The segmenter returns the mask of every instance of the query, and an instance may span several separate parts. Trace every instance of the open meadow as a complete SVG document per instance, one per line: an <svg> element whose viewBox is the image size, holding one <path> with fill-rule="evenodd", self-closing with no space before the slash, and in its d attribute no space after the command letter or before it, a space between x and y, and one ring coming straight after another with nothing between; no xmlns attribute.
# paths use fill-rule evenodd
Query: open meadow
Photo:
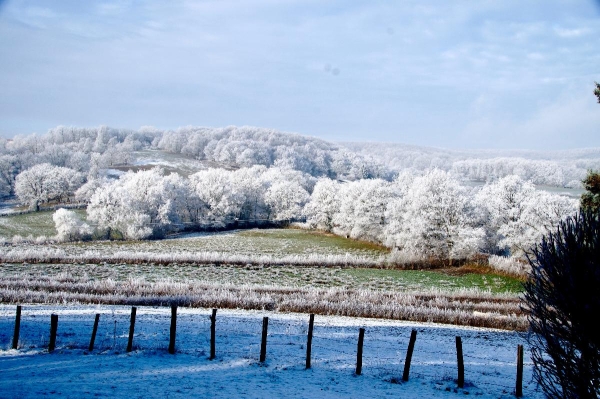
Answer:
<svg viewBox="0 0 600 399"><path fill-rule="evenodd" d="M208 233L194 233L161 240L135 242L131 241L98 241L71 243L32 244L28 242L7 243L0 248L0 299L6 303L90 303L156 305L177 303L183 306L258 309L437 322L522 330L526 328L526 321L518 302L522 288L520 279L499 274L487 267L475 265L429 270L401 270L391 262L389 249L372 244L322 233L296 229L253 229ZM11 228L28 216L27 232L34 227L51 233L48 212L26 215L4 216L4 229Z"/></svg>

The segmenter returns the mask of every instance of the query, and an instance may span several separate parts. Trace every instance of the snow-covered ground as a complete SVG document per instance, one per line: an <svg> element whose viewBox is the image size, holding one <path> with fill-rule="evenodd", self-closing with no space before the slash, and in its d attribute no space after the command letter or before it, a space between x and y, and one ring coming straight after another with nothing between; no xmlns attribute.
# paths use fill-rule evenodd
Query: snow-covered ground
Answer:
<svg viewBox="0 0 600 399"><path fill-rule="evenodd" d="M305 371L306 337L309 315L276 313L264 311L219 310L217 314L216 360L209 360L210 309L178 308L176 355L168 354L170 308L138 307L133 352L126 354L130 308L122 306L63 306L23 305L19 350L11 350L16 306L0 304L0 398L23 398L45 397L70 398L93 397L128 398L244 397L248 398L273 397L321 398L346 397L372 398L377 397L425 398L432 397L463 397L468 394L484 398L514 398L517 344L525 344L524 396L531 398L544 397L531 378L532 368L524 334L505 331L370 319L316 316L312 352L312 369ZM465 365L465 389L457 389L455 336L462 336ZM412 328L418 331L409 382L400 383L407 347ZM359 326L366 328L362 375L354 376ZM259 363L262 316L269 316L269 331L266 363ZM52 353L47 352L51 313L59 315L57 349ZM95 313L101 314L95 350L87 353Z"/></svg>

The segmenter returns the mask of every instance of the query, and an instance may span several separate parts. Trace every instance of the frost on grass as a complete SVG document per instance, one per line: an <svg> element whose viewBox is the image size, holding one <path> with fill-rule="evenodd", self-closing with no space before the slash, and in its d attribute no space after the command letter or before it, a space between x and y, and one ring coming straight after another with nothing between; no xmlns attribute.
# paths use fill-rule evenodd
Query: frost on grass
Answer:
<svg viewBox="0 0 600 399"><path fill-rule="evenodd" d="M510 275L521 277L526 277L531 270L530 266L527 262L520 258L514 257L507 257L491 255L488 260L489 266L494 270Z"/></svg>
<svg viewBox="0 0 600 399"><path fill-rule="evenodd" d="M261 309L305 313L418 321L515 330L524 330L527 325L526 317L521 312L518 298L513 295L496 295L478 290L458 290L451 292L433 289L422 291L400 292L338 288L323 288L220 284L208 282L179 282L167 279L148 281L142 278L131 278L121 281L111 279L95 280L63 273L52 277L23 275L1 278L0 283L0 302L19 303L82 303L162 306L173 304L192 307L246 309Z"/></svg>

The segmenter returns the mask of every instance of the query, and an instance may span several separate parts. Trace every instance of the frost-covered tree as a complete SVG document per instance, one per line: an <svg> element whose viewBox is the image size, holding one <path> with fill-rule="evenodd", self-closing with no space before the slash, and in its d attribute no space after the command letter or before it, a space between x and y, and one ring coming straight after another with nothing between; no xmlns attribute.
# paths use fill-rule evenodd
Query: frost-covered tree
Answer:
<svg viewBox="0 0 600 399"><path fill-rule="evenodd" d="M446 259L450 261L467 257L476 253L480 248L484 234L483 229L475 226L471 201L465 189L447 173L438 169L434 169L419 177L415 178L403 199L404 216L402 220L406 222L399 231L395 233L396 240L395 244L400 250L418 257L425 258Z"/></svg>
<svg viewBox="0 0 600 399"><path fill-rule="evenodd" d="M167 151L186 154L198 159L213 161L232 167L248 167L256 165L273 166L283 169L294 169L316 177L334 177L350 179L382 177L388 179L391 175L387 169L373 161L350 151L339 149L336 145L314 138L267 129L246 126L242 127L229 126L224 128L183 127L173 131L166 131L157 142L157 147Z"/></svg>
<svg viewBox="0 0 600 399"><path fill-rule="evenodd" d="M66 163L66 166L81 173L87 173L90 168L90 162L91 158L90 154L82 151L78 151L71 153L69 158Z"/></svg>
<svg viewBox="0 0 600 399"><path fill-rule="evenodd" d="M79 202L88 203L95 192L98 188L111 182L107 178L103 177L104 178L96 178L90 179L84 184L75 191L75 200Z"/></svg>
<svg viewBox="0 0 600 399"><path fill-rule="evenodd" d="M309 194L302 186L290 181L278 181L271 185L267 190L264 197L264 201L270 208L272 212L272 216L273 220L280 221L294 220L301 217L303 208L309 199Z"/></svg>
<svg viewBox="0 0 600 399"><path fill-rule="evenodd" d="M488 227L495 236L496 244L500 250L507 249L514 255L520 256L526 253L538 240L561 220L574 213L577 209L577 201L568 198L539 191L530 183L523 180L517 176L511 175L485 186L477 195L477 201L489 222Z"/></svg>
<svg viewBox="0 0 600 399"><path fill-rule="evenodd" d="M83 175L71 169L63 167L57 167L46 163L33 166L17 175L15 181L15 192L21 203L25 204L29 204L32 209L39 210L39 204L46 203L54 201L61 202L67 201L82 184L84 183L85 179Z"/></svg>
<svg viewBox="0 0 600 399"><path fill-rule="evenodd" d="M207 206L197 195L189 180L182 177L179 174L173 173L158 180L157 185L161 192L161 198L162 204L159 210L162 222L167 220L177 225L171 227L172 230L185 229L192 229L196 228L205 221L207 209Z"/></svg>
<svg viewBox="0 0 600 399"><path fill-rule="evenodd" d="M501 249L506 248L513 254L520 254L524 249L519 243L525 227L523 223L523 215L531 198L535 196L536 188L529 182L527 182L515 175L510 175L490 184L487 184L477 195L477 202L484 211L486 220L489 220L488 228L496 235L495 240L497 246Z"/></svg>
<svg viewBox="0 0 600 399"><path fill-rule="evenodd" d="M263 220L268 217L270 211L264 200L264 194L269 186L269 180L264 178L267 167L262 166L254 166L250 168L242 168L232 172L231 178L232 184L241 199L243 198L239 212L236 216L241 220L251 223L257 220Z"/></svg>
<svg viewBox="0 0 600 399"><path fill-rule="evenodd" d="M20 173L21 169L21 163L18 157L13 155L0 155L0 197L8 196L14 194L14 184L16 176Z"/></svg>
<svg viewBox="0 0 600 399"><path fill-rule="evenodd" d="M384 228L383 235L385 238L384 245L391 248L397 249L402 247L403 233L410 221L405 219L407 215L406 212L406 202L404 197L414 182L414 179L418 177L417 173L413 171L404 171L398 175L391 185L391 189L393 194L387 205L385 213L386 225Z"/></svg>
<svg viewBox="0 0 600 399"><path fill-rule="evenodd" d="M313 190L310 200L306 205L304 209L304 213L307 219L307 224L312 228L332 232L334 225L333 221L335 214L339 213L340 205L340 185L335 181L327 178L323 178L318 180Z"/></svg>
<svg viewBox="0 0 600 399"><path fill-rule="evenodd" d="M295 169L275 167L272 167L265 170L261 178L269 185L278 182L286 181L294 183L308 192L311 193L317 180L309 174Z"/></svg>
<svg viewBox="0 0 600 399"><path fill-rule="evenodd" d="M211 168L211 169L201 171L190 176L190 183L196 194L203 203L207 204L207 218L209 223L216 227L221 227L234 220L241 212L245 199L235 186L232 177L232 172L222 169Z"/></svg>
<svg viewBox="0 0 600 399"><path fill-rule="evenodd" d="M154 236L161 236L170 231L179 229L179 215L177 211L181 206L180 201L185 201L185 198L175 197L181 192L175 189L179 182L177 177L163 176L163 171L158 167L151 170L127 173L114 182L100 186L91 197L87 210L88 220L97 224L99 229L107 232L108 237L113 231L117 231L126 239L139 240Z"/></svg>
<svg viewBox="0 0 600 399"><path fill-rule="evenodd" d="M333 217L334 228L334 232L352 238L377 242L384 242L383 231L386 223L385 214L386 207L388 202L392 196L389 183L380 179L364 179L344 184L341 183L339 212Z"/></svg>
<svg viewBox="0 0 600 399"><path fill-rule="evenodd" d="M526 200L519 222L511 227L510 234L505 235L505 239L501 240L500 245L505 245L511 248L520 248L523 253L529 252L532 247L541 240L542 236L555 229L559 222L576 213L579 208L578 200L563 196L549 193L544 191L536 190L534 194ZM499 231L504 234L504 229Z"/></svg>
<svg viewBox="0 0 600 399"><path fill-rule="evenodd" d="M581 197L581 208L597 212L600 210L600 173L589 170L586 177L583 181L584 187L586 191Z"/></svg>
<svg viewBox="0 0 600 399"><path fill-rule="evenodd" d="M85 239L91 237L93 230L87 223L83 222L79 216L73 211L60 208L53 215L53 219L57 233L57 239L60 241L73 241Z"/></svg>

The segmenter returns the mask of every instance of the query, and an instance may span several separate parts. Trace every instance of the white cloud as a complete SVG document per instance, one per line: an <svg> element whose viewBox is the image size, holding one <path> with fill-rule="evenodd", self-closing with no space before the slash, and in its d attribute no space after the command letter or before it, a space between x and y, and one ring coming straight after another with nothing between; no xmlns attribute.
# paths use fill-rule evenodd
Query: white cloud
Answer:
<svg viewBox="0 0 600 399"><path fill-rule="evenodd" d="M556 150L580 147L600 147L600 136L597 131L600 124L600 106L595 102L590 88L587 92L582 92L577 96L564 96L557 100L538 107L534 112L523 118L505 113L498 109L498 103L491 103L482 95L472 104L473 118L466 126L460 135L463 142L471 143L470 147L482 147L489 143L487 147L502 148L516 148L547 149Z"/></svg>
<svg viewBox="0 0 600 399"><path fill-rule="evenodd" d="M464 133L462 140L479 139L482 146L495 146L498 140L484 132L490 131L502 138L503 131L529 131L553 128L541 124L561 109L541 113L540 103L589 81L599 80L596 58L600 51L600 24L589 20L589 12L570 5L525 4L517 0L472 2L448 4L431 1L392 2L293 0L230 0L186 1L168 2L42 2L33 7L9 1L0 16L0 83L4 96L0 100L0 131L8 131L9 121L19 117L19 132L28 132L28 119L48 128L58 124L154 125L176 127L180 124L260 124L310 134L321 133L370 137L377 131L381 140L399 140L398 131L413 131L411 142L435 145L445 128L450 138ZM579 116L587 123L596 122L589 114ZM559 120L547 124L559 126Z"/></svg>
<svg viewBox="0 0 600 399"><path fill-rule="evenodd" d="M100 15L110 17L119 16L124 14L131 9L131 1L121 0L118 2L103 2L99 4L95 4L96 12Z"/></svg>
<svg viewBox="0 0 600 399"><path fill-rule="evenodd" d="M28 6L21 8L9 2L8 12L14 19L25 25L38 29L47 29L54 21L60 17L60 14L56 12L52 9L47 7L32 6Z"/></svg>
<svg viewBox="0 0 600 399"><path fill-rule="evenodd" d="M532 52L527 54L527 58L534 61L542 61L546 59L546 57L542 54L538 52Z"/></svg>
<svg viewBox="0 0 600 399"><path fill-rule="evenodd" d="M587 28L575 28L571 29L559 27L554 27L554 31L556 35L562 38L575 38L590 34L591 30Z"/></svg>

